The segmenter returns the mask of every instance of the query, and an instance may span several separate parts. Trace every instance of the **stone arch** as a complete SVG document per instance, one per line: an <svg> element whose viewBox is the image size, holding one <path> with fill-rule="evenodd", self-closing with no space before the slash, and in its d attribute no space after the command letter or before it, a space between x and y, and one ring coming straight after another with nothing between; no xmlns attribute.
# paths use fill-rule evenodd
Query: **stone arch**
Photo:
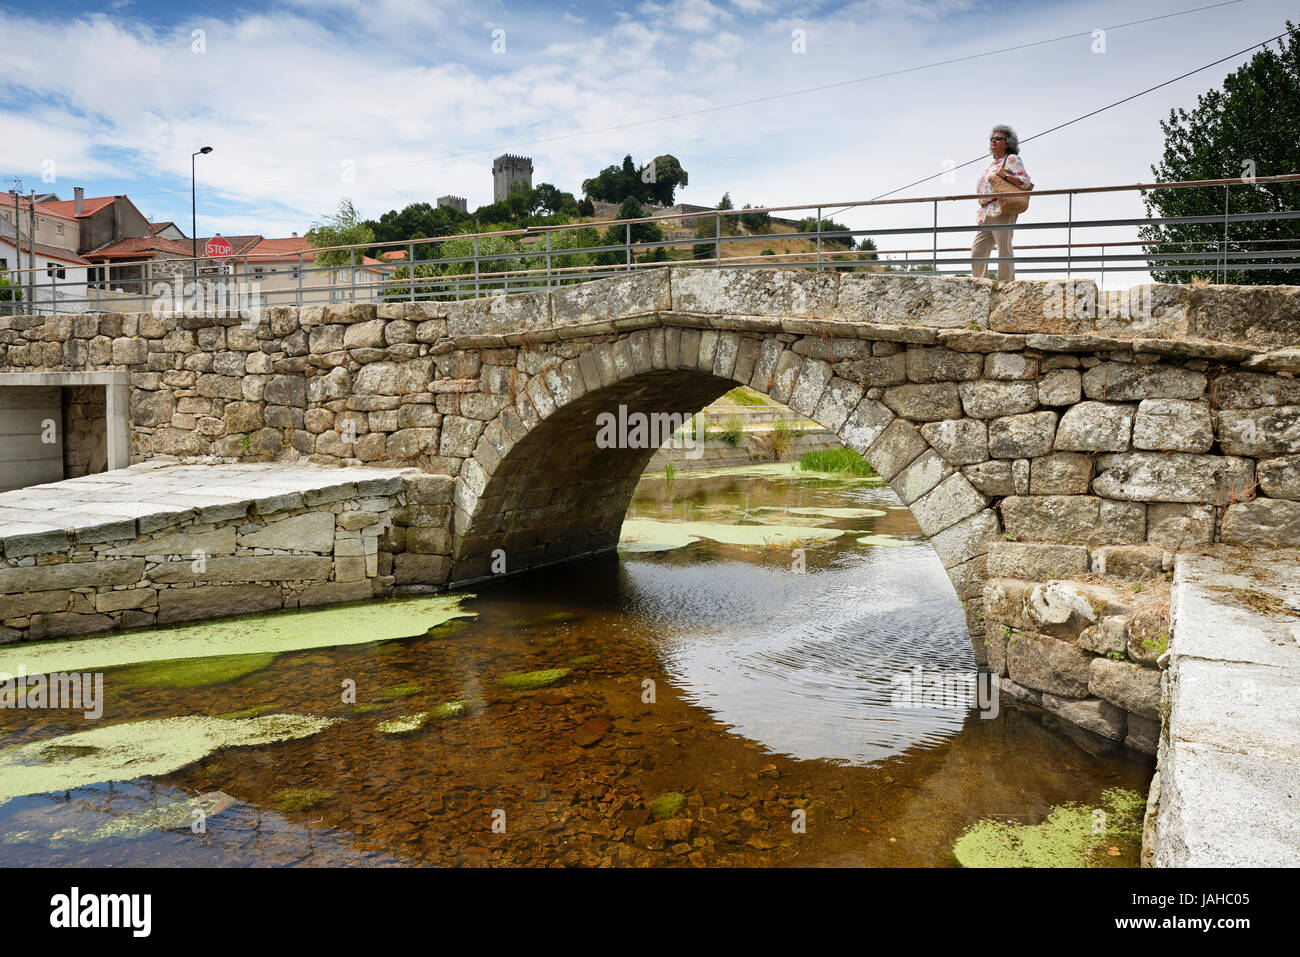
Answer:
<svg viewBox="0 0 1300 957"><path fill-rule="evenodd" d="M657 449L599 449L595 416L625 406L629 412L693 414L736 385L747 385L823 426L846 446L860 453L896 491L937 553L964 608L977 662L984 664L982 597L987 541L1001 531L1000 517L990 501L932 447L919 422L900 415L855 383L833 375L831 360L811 353L833 349L832 341L785 334L754 334L665 325L595 340L568 343L569 359L555 357L485 429L455 482L451 585L464 585L490 576L494 550L503 549L509 575L614 549L637 482Z"/></svg>

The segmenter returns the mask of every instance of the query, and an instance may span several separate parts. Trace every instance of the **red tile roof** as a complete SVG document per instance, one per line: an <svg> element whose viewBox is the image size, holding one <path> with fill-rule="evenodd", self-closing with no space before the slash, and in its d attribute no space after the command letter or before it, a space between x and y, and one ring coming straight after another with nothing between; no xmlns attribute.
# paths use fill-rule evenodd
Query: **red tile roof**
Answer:
<svg viewBox="0 0 1300 957"><path fill-rule="evenodd" d="M51 208L59 205L52 202L38 202L36 206L38 212L69 220L75 222L75 217L69 212L65 214ZM19 196L19 205L20 215L28 210L32 204L29 197ZM13 210L13 192L4 194L0 202L6 209Z"/></svg>
<svg viewBox="0 0 1300 957"><path fill-rule="evenodd" d="M112 204L115 200L121 198L125 200L126 196L107 196L105 197L85 198L81 215L75 213L75 200L57 201L49 201L38 204L38 212L45 212L70 218L87 217Z"/></svg>
<svg viewBox="0 0 1300 957"><path fill-rule="evenodd" d="M106 259L140 259L151 258L159 253L164 253L191 259L192 255L192 242L169 239L154 235L142 237L130 237L105 244L87 253L86 258L91 261Z"/></svg>

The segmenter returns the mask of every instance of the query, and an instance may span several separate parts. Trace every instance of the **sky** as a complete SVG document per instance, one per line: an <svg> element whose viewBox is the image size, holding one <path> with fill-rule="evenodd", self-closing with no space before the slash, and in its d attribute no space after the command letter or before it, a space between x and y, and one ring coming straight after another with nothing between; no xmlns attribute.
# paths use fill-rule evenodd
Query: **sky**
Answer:
<svg viewBox="0 0 1300 957"><path fill-rule="evenodd" d="M81 185L89 196L126 193L151 220L174 220L190 234L190 156L203 145L214 151L197 159L198 233L285 235L305 231L348 196L364 218L449 193L467 197L471 208L491 202L491 158L507 151L533 157L535 178L580 195L580 182L630 153L638 163L663 152L677 156L691 177L679 200L713 206L725 190L737 205L833 204L873 197L986 154L990 126L1008 122L1023 138L1282 33L1295 5L1277 0L1103 0L1061 3L1014 0L811 0L614 0L610 2L409 0L287 0L265 3L118 2L0 5L0 124L0 178L67 198ZM1039 189L1149 182L1164 143L1159 123L1175 107L1188 108L1250 57L1246 54L1024 145L1020 155ZM931 223L930 206L848 209L835 218L858 229ZM1076 198L1075 219L1142 215L1136 193ZM895 195L928 196L971 191L986 159ZM1026 217L1066 218L1065 198L1039 197ZM974 203L942 206L940 224L971 222ZM1108 229L1094 238L1131 236L1132 230ZM928 245L927 237L878 241Z"/></svg>

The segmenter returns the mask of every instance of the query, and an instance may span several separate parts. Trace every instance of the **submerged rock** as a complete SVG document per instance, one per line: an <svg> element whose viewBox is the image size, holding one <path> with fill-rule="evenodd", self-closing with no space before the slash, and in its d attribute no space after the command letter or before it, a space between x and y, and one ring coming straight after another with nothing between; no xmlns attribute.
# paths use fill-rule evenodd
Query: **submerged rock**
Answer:
<svg viewBox="0 0 1300 957"><path fill-rule="evenodd" d="M498 684L510 690L532 690L546 687L568 675L572 669L566 668L555 668L523 673L509 673L498 679Z"/></svg>
<svg viewBox="0 0 1300 957"><path fill-rule="evenodd" d="M1123 852L1116 845L1139 846L1145 798L1136 792L1112 787L1102 792L1102 808L1091 808L1071 803L1055 807L1043 823L1026 825L985 819L971 826L954 842L953 851L959 863L966 867L1095 867L1118 864Z"/></svg>

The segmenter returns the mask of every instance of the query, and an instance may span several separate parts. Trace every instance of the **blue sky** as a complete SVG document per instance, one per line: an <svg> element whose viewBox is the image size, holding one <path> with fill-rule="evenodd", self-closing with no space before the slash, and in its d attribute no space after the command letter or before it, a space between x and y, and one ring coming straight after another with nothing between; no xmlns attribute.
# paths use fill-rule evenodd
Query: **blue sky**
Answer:
<svg viewBox="0 0 1300 957"><path fill-rule="evenodd" d="M0 146L0 175L68 198L79 184L91 195L126 192L148 216L189 224L189 156L202 144L215 150L199 160L199 232L283 234L303 230L348 195L365 217L447 193L468 196L471 208L491 200L490 159L505 150L533 155L537 180L577 192L582 180L630 151L637 160L671 151L691 174L682 200L711 205L727 189L737 205L861 200L983 154L992 123L1010 122L1023 137L1284 31L1288 3L1252 0L1106 32L1104 54L1093 51L1095 29L1205 6L1215 0L984 3L971 0L778 3L773 0L625 0L613 3L330 0L228 5L120 1L112 4L44 3L39 10L0 3L0 110L7 132ZM1244 57L1026 145L1022 153L1030 174L1044 188L1145 181L1162 148L1158 120L1220 82ZM640 122L1081 32L1084 36L892 77L656 122ZM1134 196L1087 199L1078 215L1130 216L1141 209ZM979 166L907 191L916 196L970 190ZM854 226L896 225L919 211L888 210L841 215Z"/></svg>

